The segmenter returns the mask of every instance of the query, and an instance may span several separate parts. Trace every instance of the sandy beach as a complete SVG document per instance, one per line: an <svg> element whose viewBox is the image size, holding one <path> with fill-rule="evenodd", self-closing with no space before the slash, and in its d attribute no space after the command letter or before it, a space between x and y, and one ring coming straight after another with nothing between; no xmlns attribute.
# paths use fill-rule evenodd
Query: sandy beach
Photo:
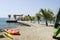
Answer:
<svg viewBox="0 0 60 40"><path fill-rule="evenodd" d="M12 40L56 40L52 38L53 34L53 27L51 27L47 26L47 27L44 25L39 24L35 23L31 23L31 24L35 25L30 27L28 26L19 26L16 28L15 29L19 30L20 34L21 35L13 35L13 37L14 39ZM11 39L4 37L6 38L1 38L0 40L11 40ZM30 22L29 21L29 23L30 23Z"/></svg>

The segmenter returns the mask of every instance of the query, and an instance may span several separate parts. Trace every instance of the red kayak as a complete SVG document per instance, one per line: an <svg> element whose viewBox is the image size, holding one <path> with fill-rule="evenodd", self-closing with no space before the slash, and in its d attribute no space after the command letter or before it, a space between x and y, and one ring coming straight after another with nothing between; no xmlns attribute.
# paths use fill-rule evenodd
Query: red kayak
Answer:
<svg viewBox="0 0 60 40"><path fill-rule="evenodd" d="M8 29L5 31L13 35L19 35L20 34L19 31L12 29Z"/></svg>

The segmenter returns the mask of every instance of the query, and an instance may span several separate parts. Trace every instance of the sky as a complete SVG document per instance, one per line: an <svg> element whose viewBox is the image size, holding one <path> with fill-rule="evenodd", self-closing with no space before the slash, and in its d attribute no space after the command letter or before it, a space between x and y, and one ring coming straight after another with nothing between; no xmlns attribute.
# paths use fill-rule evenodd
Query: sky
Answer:
<svg viewBox="0 0 60 40"><path fill-rule="evenodd" d="M31 14L29 15L33 16L38 12L40 12L38 11L42 8L46 9L44 8L49 9L51 9L55 15L56 15L60 6L60 0L0 0L0 17L8 17L9 14L13 15L14 14L21 14L26 15Z"/></svg>

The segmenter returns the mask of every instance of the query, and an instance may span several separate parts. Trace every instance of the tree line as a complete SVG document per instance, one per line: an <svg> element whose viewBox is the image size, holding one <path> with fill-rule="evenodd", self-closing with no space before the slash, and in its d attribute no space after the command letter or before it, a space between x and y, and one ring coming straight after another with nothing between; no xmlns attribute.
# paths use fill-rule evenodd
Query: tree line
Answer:
<svg viewBox="0 0 60 40"><path fill-rule="evenodd" d="M38 25L40 23L40 19L43 18L45 19L46 25L47 27L48 25L48 21L50 21L50 24L52 20L55 20L56 16L54 16L54 14L52 10L50 9L40 9L38 13L37 13L33 16L29 15L29 14L23 17L21 17L21 20L24 21L31 21L31 22L35 20L35 18L38 22ZM60 10L60 7L57 13L58 14ZM11 16L12 15L8 15L9 19ZM16 19L15 15L14 18Z"/></svg>

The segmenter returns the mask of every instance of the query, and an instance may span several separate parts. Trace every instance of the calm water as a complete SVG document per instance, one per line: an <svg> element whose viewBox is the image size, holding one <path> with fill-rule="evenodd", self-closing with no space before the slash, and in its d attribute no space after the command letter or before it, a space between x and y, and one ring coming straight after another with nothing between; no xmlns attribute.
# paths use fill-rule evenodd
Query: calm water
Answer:
<svg viewBox="0 0 60 40"><path fill-rule="evenodd" d="M9 27L14 28L19 26L19 23L6 23L7 18L0 18L0 29L5 29L3 28Z"/></svg>
<svg viewBox="0 0 60 40"><path fill-rule="evenodd" d="M7 18L0 18L0 29L5 29L7 27L15 28L21 25L18 23L6 23ZM40 22L42 23L45 23L45 20L43 19L42 18ZM53 22L52 21L52 23L53 23Z"/></svg>

